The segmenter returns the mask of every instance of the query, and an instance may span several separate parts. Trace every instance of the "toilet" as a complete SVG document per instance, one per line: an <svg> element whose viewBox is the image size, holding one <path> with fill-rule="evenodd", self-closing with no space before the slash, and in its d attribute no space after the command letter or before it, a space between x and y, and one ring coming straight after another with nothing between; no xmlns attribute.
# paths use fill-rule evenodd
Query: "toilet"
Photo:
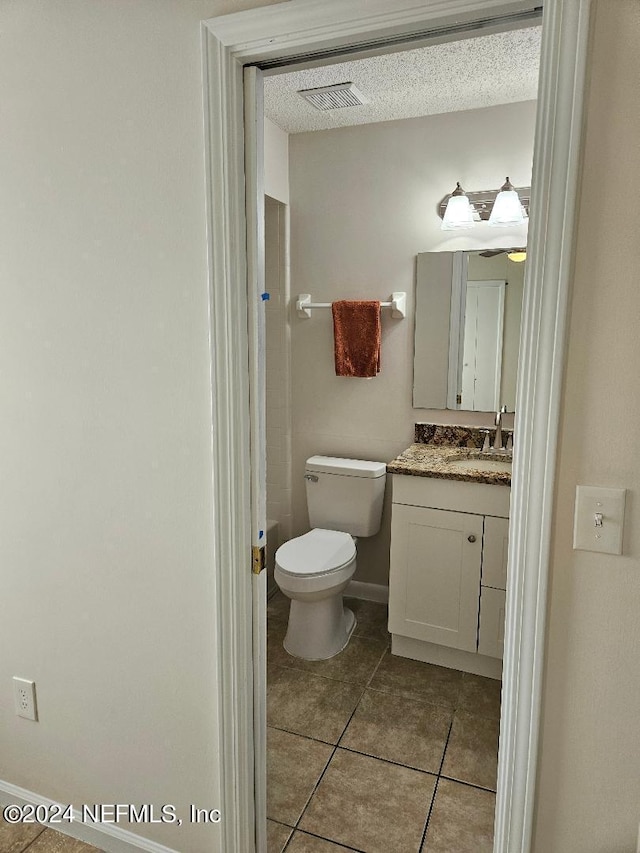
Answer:
<svg viewBox="0 0 640 853"><path fill-rule="evenodd" d="M306 461L305 474L307 501L311 531L282 544L276 551L274 577L283 594L292 600L284 647L291 655L308 660L319 660L333 657L345 648L357 622L352 611L343 606L342 594L356 570L356 537L374 536L380 530L386 475L386 464L377 462L314 455Z"/></svg>

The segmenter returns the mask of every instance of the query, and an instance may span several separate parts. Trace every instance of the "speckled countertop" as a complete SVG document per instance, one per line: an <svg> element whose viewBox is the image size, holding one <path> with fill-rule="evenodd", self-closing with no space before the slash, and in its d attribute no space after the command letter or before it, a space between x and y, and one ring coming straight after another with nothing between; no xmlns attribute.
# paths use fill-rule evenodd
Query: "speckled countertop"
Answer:
<svg viewBox="0 0 640 853"><path fill-rule="evenodd" d="M412 445L386 466L389 473L507 486L511 485L510 455L495 453L482 453L478 447L467 447L438 444L417 443ZM509 466L507 470L499 470L505 464ZM494 465L498 470L490 470Z"/></svg>

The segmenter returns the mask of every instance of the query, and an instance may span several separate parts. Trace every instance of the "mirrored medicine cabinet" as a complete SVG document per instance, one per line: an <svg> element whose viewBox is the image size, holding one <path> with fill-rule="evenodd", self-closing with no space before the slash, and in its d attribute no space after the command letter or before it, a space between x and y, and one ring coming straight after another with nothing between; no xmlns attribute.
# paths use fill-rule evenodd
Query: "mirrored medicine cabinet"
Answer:
<svg viewBox="0 0 640 853"><path fill-rule="evenodd" d="M525 263L511 261L503 249L472 252L439 252L421 253L417 257L413 406L417 408L453 409L488 412L507 406L507 411L514 412Z"/></svg>

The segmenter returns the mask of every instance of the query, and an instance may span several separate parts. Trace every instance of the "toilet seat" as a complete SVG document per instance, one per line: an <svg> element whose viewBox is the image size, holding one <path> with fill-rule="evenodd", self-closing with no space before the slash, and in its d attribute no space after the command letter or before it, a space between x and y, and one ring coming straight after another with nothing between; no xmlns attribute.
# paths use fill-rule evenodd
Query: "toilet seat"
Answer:
<svg viewBox="0 0 640 853"><path fill-rule="evenodd" d="M356 546L351 534L339 531L316 528L309 532L286 542L276 550L275 560L277 568L286 575L311 578L336 572L351 563L356 555Z"/></svg>

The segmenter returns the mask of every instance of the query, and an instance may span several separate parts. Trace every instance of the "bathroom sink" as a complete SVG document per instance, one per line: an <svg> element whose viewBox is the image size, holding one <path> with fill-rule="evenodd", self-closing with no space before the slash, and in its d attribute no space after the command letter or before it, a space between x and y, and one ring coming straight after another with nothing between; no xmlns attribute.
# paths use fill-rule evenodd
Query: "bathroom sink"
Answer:
<svg viewBox="0 0 640 853"><path fill-rule="evenodd" d="M484 472L500 472L511 473L512 467L511 460L506 460L462 458L449 461L449 464L454 467L458 467L473 471Z"/></svg>

